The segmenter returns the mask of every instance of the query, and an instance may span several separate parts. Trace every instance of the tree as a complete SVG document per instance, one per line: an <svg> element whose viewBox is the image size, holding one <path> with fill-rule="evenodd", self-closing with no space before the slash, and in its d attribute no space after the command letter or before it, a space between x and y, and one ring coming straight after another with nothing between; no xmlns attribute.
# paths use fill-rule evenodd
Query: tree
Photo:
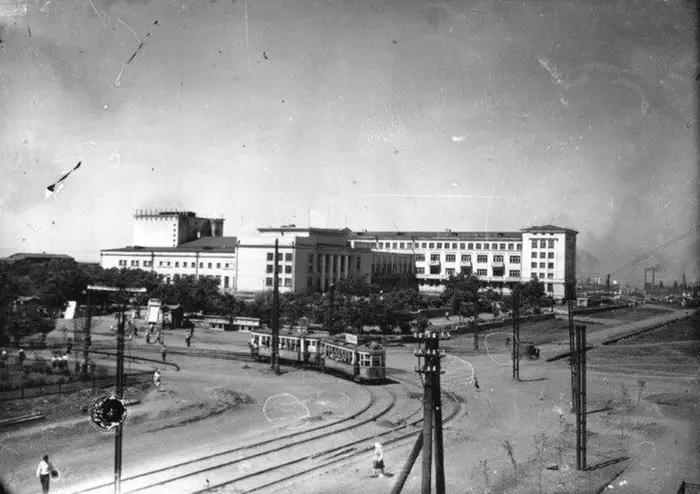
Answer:
<svg viewBox="0 0 700 494"><path fill-rule="evenodd" d="M520 297L521 303L533 306L538 306L545 297L544 283L540 281L534 276L528 283L520 285Z"/></svg>
<svg viewBox="0 0 700 494"><path fill-rule="evenodd" d="M371 286L367 281L365 276L356 274L350 274L348 277L344 278L335 283L335 292L355 296L369 296L371 292Z"/></svg>
<svg viewBox="0 0 700 494"><path fill-rule="evenodd" d="M461 302L475 302L478 298L478 293L480 282L477 278L471 275L461 274L451 276L445 283L445 289L440 296L444 306L447 305L454 297Z"/></svg>
<svg viewBox="0 0 700 494"><path fill-rule="evenodd" d="M675 294L679 294L680 292L680 288L677 280L674 280L671 290L671 293Z"/></svg>

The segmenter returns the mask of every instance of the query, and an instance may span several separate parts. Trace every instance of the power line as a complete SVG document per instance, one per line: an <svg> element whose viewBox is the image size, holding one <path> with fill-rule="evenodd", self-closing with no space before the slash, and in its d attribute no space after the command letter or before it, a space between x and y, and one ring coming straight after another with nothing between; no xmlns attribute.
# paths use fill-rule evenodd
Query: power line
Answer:
<svg viewBox="0 0 700 494"><path fill-rule="evenodd" d="M700 223L688 231L672 239L648 252L628 263L622 267L614 270L609 273L611 275L625 270L632 267L662 250L692 235L697 232L700 227Z"/></svg>

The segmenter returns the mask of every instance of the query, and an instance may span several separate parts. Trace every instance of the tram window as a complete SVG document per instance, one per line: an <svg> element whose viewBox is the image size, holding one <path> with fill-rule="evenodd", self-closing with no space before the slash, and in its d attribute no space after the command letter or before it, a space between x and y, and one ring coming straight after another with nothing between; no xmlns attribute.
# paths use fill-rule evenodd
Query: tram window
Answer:
<svg viewBox="0 0 700 494"><path fill-rule="evenodd" d="M375 355L377 356L372 356L372 367L381 367L381 355Z"/></svg>

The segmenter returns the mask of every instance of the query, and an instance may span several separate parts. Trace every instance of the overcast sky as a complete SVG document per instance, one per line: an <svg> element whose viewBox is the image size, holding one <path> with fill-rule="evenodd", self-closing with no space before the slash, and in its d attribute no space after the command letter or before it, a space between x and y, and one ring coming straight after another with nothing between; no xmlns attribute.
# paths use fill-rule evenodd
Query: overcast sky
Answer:
<svg viewBox="0 0 700 494"><path fill-rule="evenodd" d="M0 162L4 173L0 188L0 253L41 251L71 254L82 260L99 259L99 250L132 244L132 212L138 208L177 208L226 217L225 235L248 234L256 227L290 224L358 229L441 230L515 230L532 225L550 223L579 230L579 246L600 259L602 274L691 229L698 222L695 81L694 8L675 0L478 1L354 0L227 0L201 1L26 0L3 0L0 15ZM691 279L699 276L697 233L625 275L641 277L645 267L661 262L670 280L684 270ZM45 198L45 189L79 161L83 162L54 197Z"/></svg>

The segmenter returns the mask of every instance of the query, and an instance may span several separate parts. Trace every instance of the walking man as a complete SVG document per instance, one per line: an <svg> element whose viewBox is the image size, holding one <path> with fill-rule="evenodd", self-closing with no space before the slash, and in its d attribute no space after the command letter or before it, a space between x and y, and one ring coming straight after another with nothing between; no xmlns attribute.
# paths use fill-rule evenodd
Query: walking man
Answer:
<svg viewBox="0 0 700 494"><path fill-rule="evenodd" d="M165 345L163 345L161 349L161 354L163 363L164 362L166 362L166 359L167 349Z"/></svg>
<svg viewBox="0 0 700 494"><path fill-rule="evenodd" d="M161 380L161 376L158 369L156 368L153 375L153 379L154 385L155 385L158 392L160 392Z"/></svg>
<svg viewBox="0 0 700 494"><path fill-rule="evenodd" d="M377 477L377 471L380 471L381 476L385 476L384 470L385 466L384 464L383 457L382 445L378 442L374 444L373 463L373 469L371 477Z"/></svg>
<svg viewBox="0 0 700 494"><path fill-rule="evenodd" d="M52 465L49 461L49 455L44 455L42 460L39 464L37 470L36 475L40 480L42 488L42 493L45 494L49 493L49 489L51 474L54 469Z"/></svg>
<svg viewBox="0 0 700 494"><path fill-rule="evenodd" d="M188 332L186 335L185 340L187 348L188 347L190 347L191 339L191 334Z"/></svg>

